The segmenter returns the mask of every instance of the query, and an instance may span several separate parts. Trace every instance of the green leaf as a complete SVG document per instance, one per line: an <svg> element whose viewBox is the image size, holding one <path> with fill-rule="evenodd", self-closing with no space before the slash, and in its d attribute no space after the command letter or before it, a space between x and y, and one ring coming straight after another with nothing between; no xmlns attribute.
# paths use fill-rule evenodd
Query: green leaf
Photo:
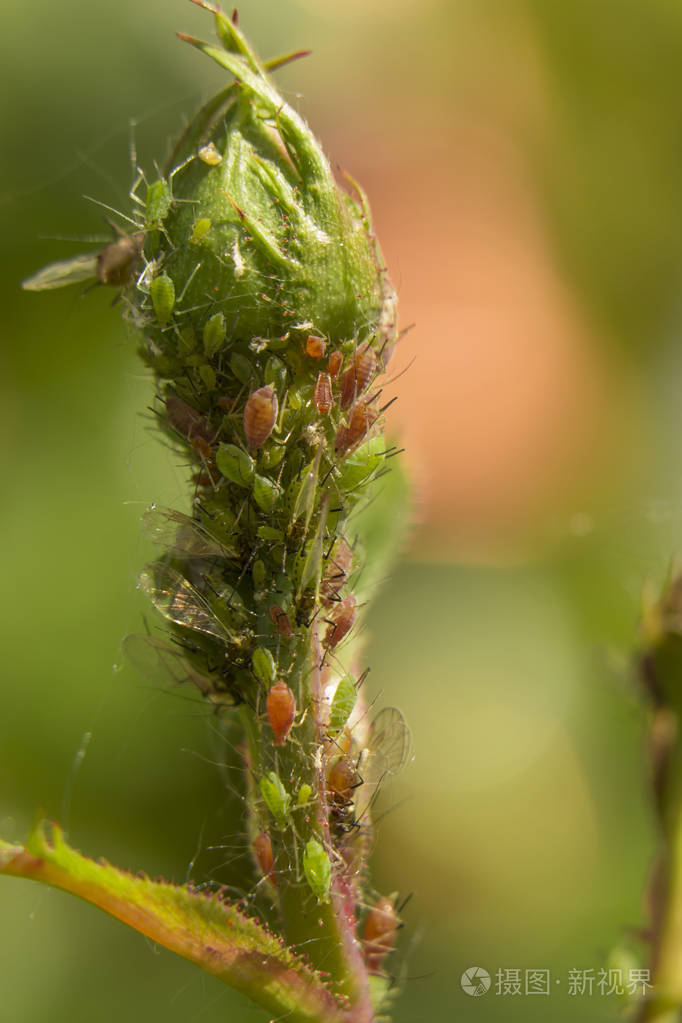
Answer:
<svg viewBox="0 0 682 1023"><path fill-rule="evenodd" d="M104 861L96 862L85 857L67 844L59 827L40 820L32 829L24 847L0 841L0 873L39 881L81 897L158 943L200 966L229 985L245 994L269 1013L295 1023L348 1023L350 1017L322 981L321 977L256 920L248 917L226 902L220 894L199 893L189 886L179 886L122 871Z"/></svg>

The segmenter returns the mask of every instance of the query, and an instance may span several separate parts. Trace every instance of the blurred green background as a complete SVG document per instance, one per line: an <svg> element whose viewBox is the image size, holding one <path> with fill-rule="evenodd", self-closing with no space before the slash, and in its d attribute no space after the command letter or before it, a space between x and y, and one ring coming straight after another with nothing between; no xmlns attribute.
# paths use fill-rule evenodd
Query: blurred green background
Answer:
<svg viewBox="0 0 682 1023"><path fill-rule="evenodd" d="M386 795L374 859L379 890L412 893L400 950L390 965L403 989L395 1020L609 1020L621 1011L616 997L567 995L568 969L605 966L610 949L646 922L643 893L654 846L643 757L643 720L629 666L642 582L663 578L682 536L680 357L682 237L682 7L667 0L553 3L536 0L351 0L335 5L311 0L251 1L239 11L243 27L264 56L309 45L314 56L281 71L277 79L324 140L332 159L364 183L400 299L402 324L416 323L395 358L395 430L405 445L416 490L413 525L399 564L379 595L366 629L372 692L403 710L412 728L416 758ZM167 137L221 81L218 69L173 38L176 29L210 37L209 16L181 1L121 0L115 5L37 0L5 10L0 55L6 83L2 92L0 392L3 690L0 718L0 832L20 841L38 806L62 820L77 848L123 866L182 881L234 868L235 888L247 885L238 826L241 809L229 757L202 708L140 681L121 661L120 640L141 625L135 574L150 553L139 534L139 517L148 503L185 503L185 472L151 433L144 411L151 393L108 291L24 294L18 282L41 265L87 248L84 237L107 234L101 210L84 195L125 210L131 179L129 118L143 167L165 157ZM218 982L64 894L4 878L0 884L0 1018L22 1023L46 1020L258 1020L262 1015ZM465 996L458 978L470 966L552 970L551 997Z"/></svg>

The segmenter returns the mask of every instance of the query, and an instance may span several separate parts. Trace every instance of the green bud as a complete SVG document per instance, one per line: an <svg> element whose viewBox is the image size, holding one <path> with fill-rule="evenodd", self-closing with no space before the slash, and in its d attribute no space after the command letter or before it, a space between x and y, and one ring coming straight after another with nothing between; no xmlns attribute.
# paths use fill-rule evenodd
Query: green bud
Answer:
<svg viewBox="0 0 682 1023"><path fill-rule="evenodd" d="M152 281L150 288L150 293L153 305L159 326L162 328L166 326L170 320L175 302L175 288L172 280L167 274L161 274Z"/></svg>
<svg viewBox="0 0 682 1023"><path fill-rule="evenodd" d="M221 474L226 478L237 485L247 487L252 484L255 472L253 459L244 451L235 445L222 443L219 447L216 456L216 463Z"/></svg>
<svg viewBox="0 0 682 1023"><path fill-rule="evenodd" d="M272 653L266 648L258 646L252 656L252 664L255 675L259 680L267 685L271 684L274 680L276 676L276 667Z"/></svg>
<svg viewBox="0 0 682 1023"><path fill-rule="evenodd" d="M303 855L303 867L306 878L311 889L320 902L328 901L331 882L331 864L327 853L319 841L313 838L307 842Z"/></svg>
<svg viewBox="0 0 682 1023"><path fill-rule="evenodd" d="M279 777L273 770L266 775L260 778L259 787L264 800L275 820L280 826L284 824L289 813L291 801L291 797L284 787Z"/></svg>
<svg viewBox="0 0 682 1023"><path fill-rule="evenodd" d="M224 316L220 311L211 317L204 326L203 333L203 342L204 350L209 358L213 356L223 347L226 337L226 322Z"/></svg>

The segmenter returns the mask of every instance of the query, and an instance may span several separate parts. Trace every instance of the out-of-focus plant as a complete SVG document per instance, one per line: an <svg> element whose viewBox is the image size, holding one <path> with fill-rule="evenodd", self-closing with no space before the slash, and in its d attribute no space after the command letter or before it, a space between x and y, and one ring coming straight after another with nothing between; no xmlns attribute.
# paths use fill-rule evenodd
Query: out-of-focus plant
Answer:
<svg viewBox="0 0 682 1023"><path fill-rule="evenodd" d="M193 490L191 514L153 505L145 515L144 526L163 552L140 575L140 586L168 628L126 638L128 658L148 676L163 670L175 684L190 683L221 717L240 721L249 832L262 920L229 903L222 892L156 882L90 861L69 847L58 827L37 823L24 847L0 842L0 872L44 881L79 895L213 973L274 1014L290 1019L370 1022L387 997L386 957L395 944L399 920L395 897L377 896L368 883L371 805L381 780L401 768L409 756L409 732L400 712L390 707L369 718L356 642L360 615L401 530L405 490L381 431L386 396L379 381L396 341L396 299L375 238L365 197L351 178L340 188L316 139L271 83L267 73L298 54L262 64L236 24L218 9L194 0L214 14L220 46L181 36L229 73L232 81L200 110L176 143L162 177L148 182L141 170L133 191L132 231L116 227L114 240L100 252L49 266L24 282L28 290L44 290L91 278L120 290L125 315L142 338L140 354L156 380L154 415L164 436L189 463Z"/></svg>

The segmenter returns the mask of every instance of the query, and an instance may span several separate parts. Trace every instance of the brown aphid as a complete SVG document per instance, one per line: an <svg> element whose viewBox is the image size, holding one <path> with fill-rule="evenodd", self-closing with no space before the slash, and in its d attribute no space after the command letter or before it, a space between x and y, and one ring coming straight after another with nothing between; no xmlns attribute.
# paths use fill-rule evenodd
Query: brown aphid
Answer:
<svg viewBox="0 0 682 1023"><path fill-rule="evenodd" d="M327 649L334 649L349 632L355 622L357 604L355 597L350 594L338 604L325 633L323 644Z"/></svg>
<svg viewBox="0 0 682 1023"><path fill-rule="evenodd" d="M251 393L246 403L243 422L244 426L244 432L248 448L252 452L257 451L271 434L277 418L278 410L278 399L273 387L265 386Z"/></svg>
<svg viewBox="0 0 682 1023"><path fill-rule="evenodd" d="M328 361L328 373L333 379L337 376L343 363L343 355L341 351L337 350L332 352Z"/></svg>
<svg viewBox="0 0 682 1023"><path fill-rule="evenodd" d="M269 610L269 617L279 632L284 638L291 639L295 634L288 616L281 607L274 605Z"/></svg>
<svg viewBox="0 0 682 1023"><path fill-rule="evenodd" d="M346 409L350 407L360 394L364 392L376 372L377 361L375 352L366 342L357 349L353 356L350 365L341 378L341 408Z"/></svg>
<svg viewBox="0 0 682 1023"><path fill-rule="evenodd" d="M352 801L354 790L361 784L361 780L350 760L345 757L341 757L332 764L327 773L327 785L331 801L340 806L346 806Z"/></svg>
<svg viewBox="0 0 682 1023"><path fill-rule="evenodd" d="M175 395L171 395L166 400L165 404L169 422L176 431L190 441L200 437L209 443L214 440L215 432L208 421L194 408Z"/></svg>
<svg viewBox="0 0 682 1023"><path fill-rule="evenodd" d="M286 743L292 728L296 711L295 697L292 691L284 681L280 681L271 687L267 695L266 705L268 720L274 735L274 745L281 746Z"/></svg>
<svg viewBox="0 0 682 1023"><path fill-rule="evenodd" d="M313 394L313 402L318 412L322 415L326 415L331 409L333 405L333 399L331 378L329 374L324 372L320 372L316 382Z"/></svg>
<svg viewBox="0 0 682 1023"><path fill-rule="evenodd" d="M351 411L347 426L341 425L338 430L335 441L335 454L344 455L362 441L379 416L379 411L371 405L372 398L355 405Z"/></svg>
<svg viewBox="0 0 682 1023"><path fill-rule="evenodd" d="M254 856L263 876L273 880L273 873L274 859L272 845L269 833L261 831L255 837L252 844Z"/></svg>
<svg viewBox="0 0 682 1023"><path fill-rule="evenodd" d="M371 973L379 973L386 957L395 948L397 933L400 926L400 921L391 898L381 896L370 910L365 920L364 925L362 939L368 967Z"/></svg>
<svg viewBox="0 0 682 1023"><path fill-rule="evenodd" d="M334 546L333 551L328 560L327 566L321 584L320 589L323 596L328 601L337 601L340 591L346 582L352 564L353 552L343 537L340 537Z"/></svg>
<svg viewBox="0 0 682 1023"><path fill-rule="evenodd" d="M144 241L144 232L138 232L132 235L123 235L110 244L97 255L96 267L98 281L102 284L117 287L122 287L129 283L132 277L140 258Z"/></svg>
<svg viewBox="0 0 682 1023"><path fill-rule="evenodd" d="M326 350L326 342L323 338L312 335L307 337L306 346L306 352L309 357L316 359L321 359L324 357Z"/></svg>
<svg viewBox="0 0 682 1023"><path fill-rule="evenodd" d="M207 461L211 459L213 452L211 445L204 436L198 435L193 437L191 443L194 450L200 457Z"/></svg>

